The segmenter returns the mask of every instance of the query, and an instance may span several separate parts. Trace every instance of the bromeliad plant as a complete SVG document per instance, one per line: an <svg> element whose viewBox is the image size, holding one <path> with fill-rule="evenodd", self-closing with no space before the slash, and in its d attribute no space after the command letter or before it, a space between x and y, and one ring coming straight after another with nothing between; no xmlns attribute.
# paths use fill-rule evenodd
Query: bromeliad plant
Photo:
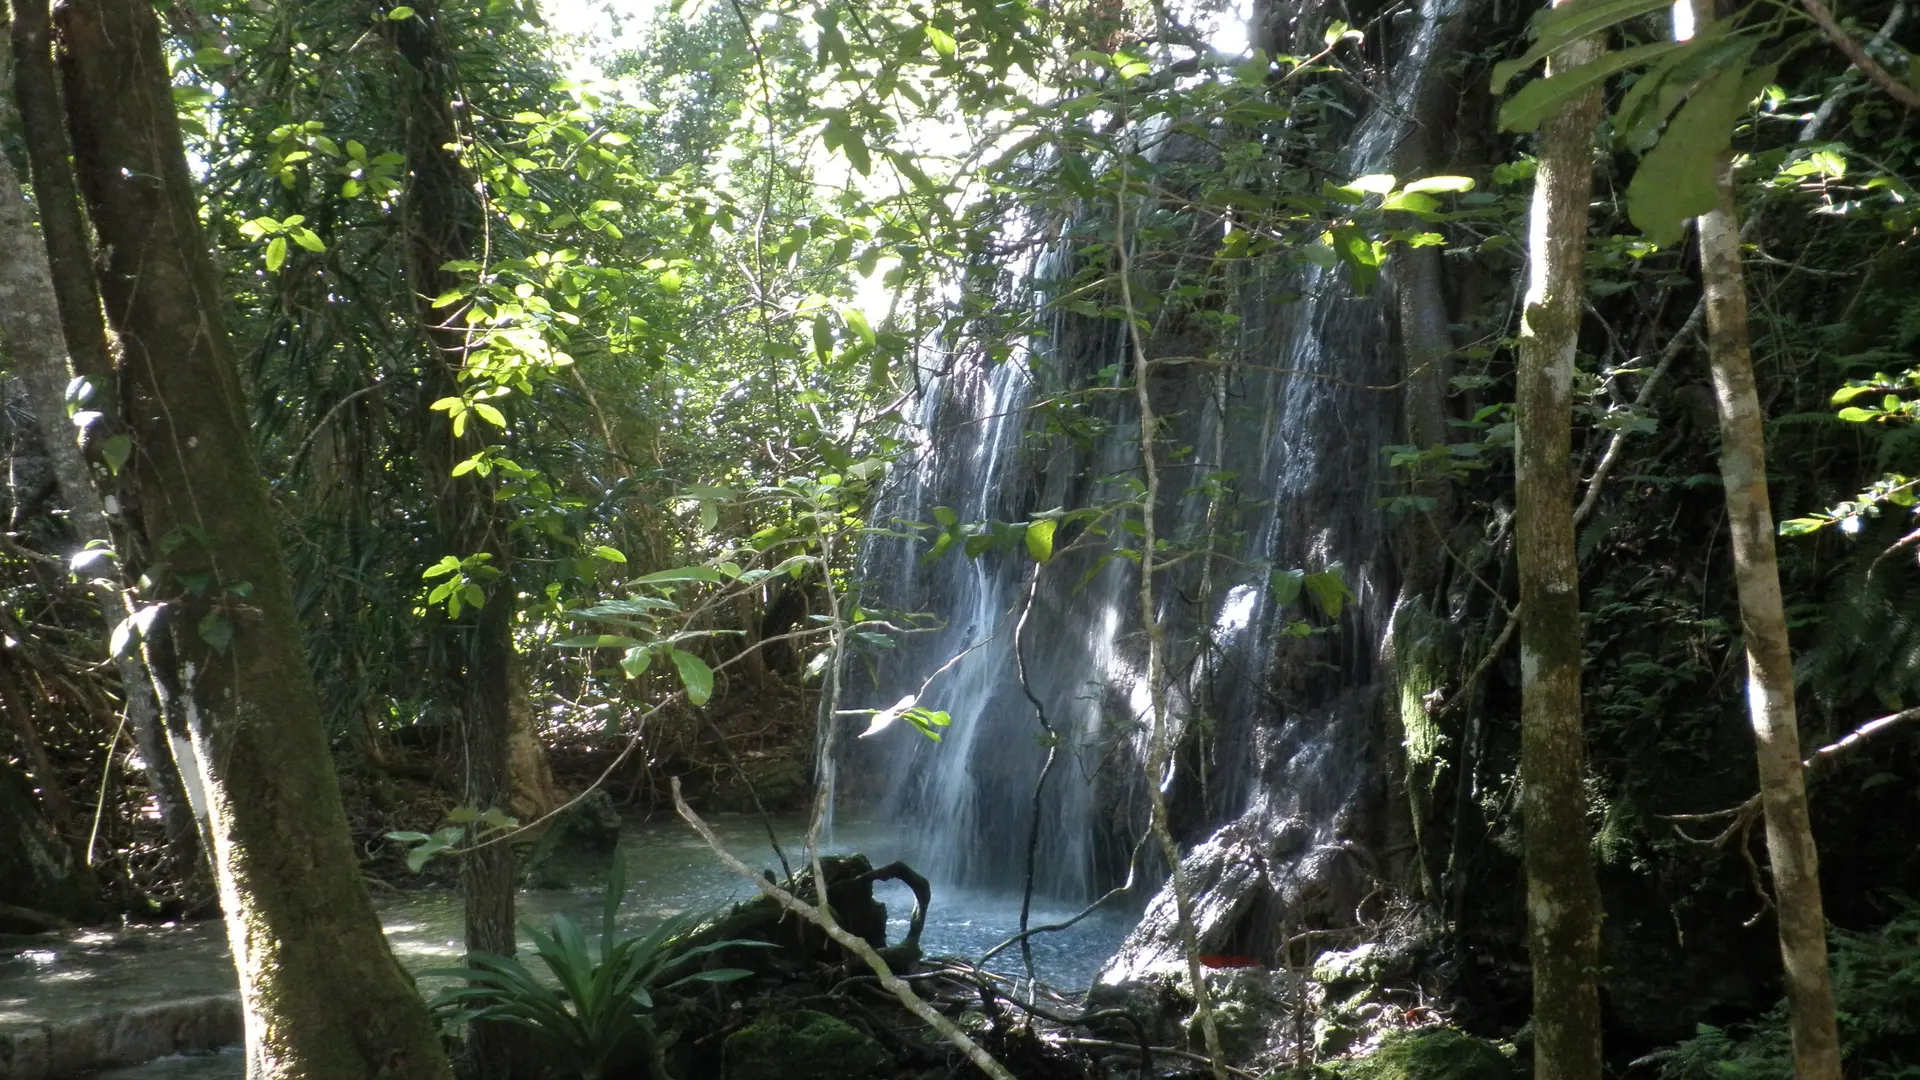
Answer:
<svg viewBox="0 0 1920 1080"><path fill-rule="evenodd" d="M656 993L690 985L732 982L752 975L749 969L723 967L678 974L699 958L731 948L772 948L760 941L724 940L686 947L686 935L704 920L698 912L674 916L644 937L622 935L616 927L616 912L626 891L623 863L616 855L603 896L598 960L592 956L580 926L564 914L554 914L545 933L528 925L524 929L557 985L548 985L515 957L479 952L467 954L468 967L435 970L429 974L460 977L467 983L440 991L429 1004L444 1025L462 1027L471 1020L496 1020L526 1026L555 1054L555 1061L586 1080L599 1080L611 1067L634 1061L650 1049L656 1034L652 1016Z"/></svg>

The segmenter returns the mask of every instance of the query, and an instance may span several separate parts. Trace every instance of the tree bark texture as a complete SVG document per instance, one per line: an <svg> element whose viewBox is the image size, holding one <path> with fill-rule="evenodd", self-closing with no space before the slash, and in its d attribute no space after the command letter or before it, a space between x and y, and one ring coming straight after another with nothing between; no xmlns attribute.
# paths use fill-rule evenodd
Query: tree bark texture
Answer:
<svg viewBox="0 0 1920 1080"><path fill-rule="evenodd" d="M512 622L516 601L507 509L498 499L497 484L475 471L455 478L452 467L484 446L477 419L460 438L438 422L423 436L422 471L432 493L440 553L464 558L485 552L499 576L486 585L486 604L464 621L435 616L436 652L443 690L459 705L465 803L478 810L512 808L513 694L525 691L513 678ZM434 299L459 282L444 266L448 261L473 258L484 221L474 179L457 155L455 58L441 31L437 3L414 4L414 18L386 22L398 62L398 87L410 176L403 203L407 243L407 272L427 356L422 381L421 414L430 415L431 402L460 394L460 374L472 344L459 307L435 309ZM515 951L513 854L507 843L475 844L481 837L472 831L461 864L468 950L508 955ZM521 1030L500 1022L478 1022L471 1027L468 1051L473 1073L484 1080L511 1076L525 1042Z"/></svg>
<svg viewBox="0 0 1920 1080"><path fill-rule="evenodd" d="M44 6L23 0L13 13L18 101L33 100L36 119L27 127L46 244L38 243L12 163L0 157L0 249L19 253L0 266L0 333L11 341L15 368L25 386L73 531L82 548L98 543L110 549L121 547L79 440L82 431L69 422L65 394L76 372L68 357L85 352L98 364L106 355L104 327L93 282L58 109ZM203 871L201 835L170 742L151 676L137 651L125 648L110 657L122 687L123 705L165 834L170 872L191 908L210 900L210 883ZM104 622L103 637L133 612L123 589L124 569L116 560L95 563L82 571ZM58 282L49 263L49 251L73 252L82 260ZM5 56L0 58L0 121L9 114ZM95 371L87 377L98 386L112 373ZM49 121L56 126L53 136L42 130Z"/></svg>
<svg viewBox="0 0 1920 1080"><path fill-rule="evenodd" d="M419 995L386 946L352 847L274 528L276 517L257 465L224 326L216 275L199 225L157 20L146 0L99 0L60 8L58 20L68 119L77 173L104 255L101 282L107 317L118 337L133 468L143 494L143 529L166 567L154 567L183 678L178 697L209 806L218 879L240 982L251 1078L448 1078L450 1071Z"/></svg>
<svg viewBox="0 0 1920 1080"><path fill-rule="evenodd" d="M1759 777L1797 1079L1838 1080L1842 1074L1816 850L1810 823L1799 740L1790 648L1780 585L1764 455L1765 423L1752 368L1747 302L1729 154L1718 163L1719 207L1698 219L1712 374L1721 433L1721 466L1748 669L1748 708L1756 740Z"/></svg>
<svg viewBox="0 0 1920 1080"><path fill-rule="evenodd" d="M1573 517L1574 481L1571 453L1571 388L1582 305L1594 134L1601 108L1597 88L1568 103L1542 125L1530 222L1530 277L1519 344L1516 398L1516 544L1521 607L1522 725L1521 772L1529 943L1532 977L1535 1076L1541 1080L1599 1080L1601 1073L1600 1016L1597 989L1600 901L1588 840L1581 693L1582 637ZM1548 68L1564 70L1597 56L1598 44L1588 40L1554 55Z"/></svg>

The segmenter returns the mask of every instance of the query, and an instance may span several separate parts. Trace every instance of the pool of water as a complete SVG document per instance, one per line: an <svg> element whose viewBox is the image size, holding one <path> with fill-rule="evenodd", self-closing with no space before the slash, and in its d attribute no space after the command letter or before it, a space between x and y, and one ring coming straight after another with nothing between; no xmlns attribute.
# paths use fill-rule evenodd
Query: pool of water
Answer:
<svg viewBox="0 0 1920 1080"><path fill-rule="evenodd" d="M234 976L220 923L94 931L37 941L0 959L0 1028L83 1012L233 990ZM640 933L675 913L743 900L756 891L720 864L701 839L677 819L628 824L621 845L630 885L621 913L622 926ZM461 901L452 890L423 890L375 897L394 952L416 973L456 964L462 949ZM975 959L1018 929L1019 894L952 889L936 881L922 943L928 954ZM1130 921L1120 912L1100 912L1064 933L1040 935L1033 942L1036 974L1060 989L1082 989L1125 934ZM122 1080L174 1080L239 1076L245 1071L237 1054L166 1059L106 1075ZM598 924L599 900L596 892L528 891L519 896L519 919L542 926L552 913L564 912L591 929ZM764 827L754 816L734 816L711 821L723 845L751 866L779 867ZM855 823L839 828L827 851L866 853L877 865L892 860L905 848L901 829ZM897 882L882 882L875 893L889 907L892 940L903 938L913 901L909 891ZM804 823L790 820L775 823L790 862L799 863ZM1068 906L1035 901L1032 924L1055 923L1074 913ZM1012 974L1019 969L1018 949L1009 949L989 965ZM421 983L430 992L447 980L428 976Z"/></svg>
<svg viewBox="0 0 1920 1080"><path fill-rule="evenodd" d="M751 897L756 889L723 867L697 835L678 821L627 827L621 847L630 884L621 912L622 925L640 932L681 911L708 909ZM936 880L922 944L926 953L975 959L1017 931L1020 895L945 887ZM376 901L393 950L416 973L455 962L462 951L461 897L453 890L426 890ZM1099 912L1067 931L1032 939L1036 975L1060 989L1080 989L1090 984L1099 965L1117 946L1131 923L1119 912ZM588 891L547 890L521 893L517 913L520 920L542 926L553 913L565 913L593 933L599 919L599 895ZM710 822L725 847L749 865L779 868L765 829L756 817L722 817ZM876 865L892 861L905 845L899 829L869 824L842 825L824 851L866 853ZM874 895L889 907L891 941L903 939L914 901L909 890L898 882L878 882ZM784 820L775 824L789 863L797 866L803 858L804 825ZM1036 899L1030 925L1064 921L1078 909ZM1017 948L996 956L989 966L1012 974L1020 966ZM431 990L438 982L429 976L422 984Z"/></svg>

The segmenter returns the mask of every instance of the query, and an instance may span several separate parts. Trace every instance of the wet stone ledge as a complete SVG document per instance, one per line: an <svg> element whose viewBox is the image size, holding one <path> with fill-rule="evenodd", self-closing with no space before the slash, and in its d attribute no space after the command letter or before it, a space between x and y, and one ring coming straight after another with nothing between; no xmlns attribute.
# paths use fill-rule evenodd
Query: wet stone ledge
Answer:
<svg viewBox="0 0 1920 1080"><path fill-rule="evenodd" d="M136 1064L175 1054L208 1052L243 1039L243 1022L237 995L227 994L184 998L172 1001L76 1015L0 1028L0 1080L61 1080L99 1070Z"/></svg>

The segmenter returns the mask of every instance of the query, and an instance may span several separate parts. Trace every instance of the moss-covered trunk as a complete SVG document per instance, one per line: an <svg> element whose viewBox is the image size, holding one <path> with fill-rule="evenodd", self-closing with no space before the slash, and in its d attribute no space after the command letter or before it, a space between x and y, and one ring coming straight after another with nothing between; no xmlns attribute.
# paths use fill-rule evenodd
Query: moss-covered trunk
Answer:
<svg viewBox="0 0 1920 1080"><path fill-rule="evenodd" d="M1585 280L1584 270L1594 135L1601 106L1597 88L1567 103L1542 125L1529 229L1530 277L1519 344L1516 395L1516 541L1521 611L1522 731L1521 774L1536 1077L1540 1080L1599 1080L1601 1072L1600 1017L1597 987L1600 905L1587 831L1581 683L1582 635L1574 530L1571 391ZM1594 57L1598 45L1583 41L1553 56L1549 68L1564 70Z"/></svg>
<svg viewBox="0 0 1920 1080"><path fill-rule="evenodd" d="M101 292L120 345L124 405L148 541L167 563L151 569L184 675L180 695L210 813L215 863L245 1010L251 1077L444 1078L450 1073L421 999L385 944L352 848L275 531L276 515L256 463L224 325L214 269L199 226L157 19L145 0L64 5L58 14L68 119L77 172L103 253Z"/></svg>
<svg viewBox="0 0 1920 1080"><path fill-rule="evenodd" d="M105 624L102 635L131 615L122 587L128 562L80 444L81 431L68 420L67 391L77 372L95 388L88 406L103 416L89 434L97 443L115 434L112 380L98 298L85 249L86 235L73 185L52 62L49 14L44 0L20 0L14 4L11 33L17 81L10 87L0 58L0 127L12 110L5 106L11 89L23 118L45 245L36 242L11 162L0 161L0 213L7 216L0 249L20 252L0 268L0 326L11 342L16 371L25 385L78 547L121 548L117 558L94 561L82 572ZM190 907L211 899L197 824L168 739L159 697L140 653L127 648L109 657L121 684L125 713L166 835L171 878L180 885Z"/></svg>
<svg viewBox="0 0 1920 1080"><path fill-rule="evenodd" d="M509 811L513 801L511 746L516 713L526 713L513 699L525 689L515 678L512 624L516 603L510 518L494 479L478 469L454 476L455 465L485 447L478 422L457 435L443 419L422 436L421 463L432 498L439 554L465 559L484 554L495 577L485 585L485 603L462 619L434 615L435 650L441 688L459 707L464 803L476 809ZM453 51L443 35L437 3L415 3L412 18L387 22L394 52L409 174L403 205L407 238L407 272L426 358L422 381L422 415L430 415L433 402L458 395L473 339L459 307L435 308L434 300L459 282L446 263L475 257L483 221L474 179L457 154L460 135L453 111L459 95ZM508 955L515 951L513 854L506 843L476 844L478 833L472 831L460 864L468 950ZM468 1049L472 1071L482 1079L511 1076L523 1039L518 1029L495 1021L472 1024Z"/></svg>

